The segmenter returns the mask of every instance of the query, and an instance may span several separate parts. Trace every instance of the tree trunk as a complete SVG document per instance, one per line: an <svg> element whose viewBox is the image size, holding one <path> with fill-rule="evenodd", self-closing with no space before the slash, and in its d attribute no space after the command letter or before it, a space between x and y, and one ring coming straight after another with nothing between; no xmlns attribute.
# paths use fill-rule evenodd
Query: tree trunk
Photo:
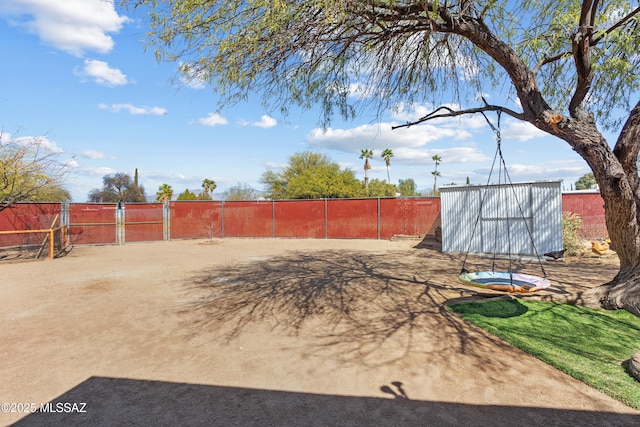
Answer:
<svg viewBox="0 0 640 427"><path fill-rule="evenodd" d="M630 375L631 375L639 381L640 381L640 352L638 352L632 357L627 361L625 362L626 366L627 369Z"/></svg>
<svg viewBox="0 0 640 427"><path fill-rule="evenodd" d="M640 272L636 271L629 271L629 276L621 270L611 282L586 291L582 296L582 303L586 306L597 308L612 309L624 309L640 317Z"/></svg>
<svg viewBox="0 0 640 427"><path fill-rule="evenodd" d="M620 261L620 270L612 281L584 292L578 302L588 306L609 309L624 309L640 317L640 220L638 216L640 212L640 196L637 164L640 136L640 102L632 111L613 150L597 128L592 118L579 110L571 119L547 109L539 113L535 123L537 127L566 141L588 164L592 170L604 201L605 217L608 232Z"/></svg>
<svg viewBox="0 0 640 427"><path fill-rule="evenodd" d="M637 163L640 150L640 102L631 110L613 150L597 128L594 117L583 109L584 100L589 92L593 77L590 58L591 38L591 23L596 12L589 2L584 2L580 19L581 26L572 43L577 75L576 89L568 107L570 118L551 109L539 90L535 73L530 70L513 49L495 36L481 20L461 19L445 16L444 22L449 26L442 30L462 35L494 59L510 76L523 108L523 114L518 118L529 122L544 131L565 141L587 162L594 174L604 201L606 223L609 235L620 260L620 271L612 281L588 292L585 296L591 304L596 303L601 307L611 309L622 308L640 316L640 182Z"/></svg>

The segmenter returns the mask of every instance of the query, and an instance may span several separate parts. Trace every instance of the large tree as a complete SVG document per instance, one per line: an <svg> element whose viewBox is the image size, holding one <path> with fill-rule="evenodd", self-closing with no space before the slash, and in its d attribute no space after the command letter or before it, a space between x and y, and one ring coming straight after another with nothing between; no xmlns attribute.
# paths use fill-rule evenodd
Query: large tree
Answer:
<svg viewBox="0 0 640 427"><path fill-rule="evenodd" d="M192 192L187 188L187 189L178 195L177 198L178 201L193 201L198 200L198 198L196 194Z"/></svg>
<svg viewBox="0 0 640 427"><path fill-rule="evenodd" d="M583 190L590 189L596 185L596 182L595 177L593 173L588 173L578 179L575 184L575 189L578 190Z"/></svg>
<svg viewBox="0 0 640 427"><path fill-rule="evenodd" d="M256 200L261 197L261 193L253 188L247 184L238 184L228 188L223 194L223 199L227 201L243 201Z"/></svg>
<svg viewBox="0 0 640 427"><path fill-rule="evenodd" d="M263 174L260 181L266 186L265 195L272 199L304 199L327 198L346 198L364 196L364 191L353 171L348 169L342 169L325 154L309 151L303 151L290 156L288 164L282 171L267 170Z"/></svg>
<svg viewBox="0 0 640 427"><path fill-rule="evenodd" d="M367 197L394 197L398 191L396 185L388 183L383 180L375 179L371 179L369 182L369 186L367 190Z"/></svg>
<svg viewBox="0 0 640 427"><path fill-rule="evenodd" d="M103 176L103 189L94 189L90 191L88 198L90 202L108 203L127 202L144 202L146 199L144 187L138 184L137 179L132 179L131 176L125 173L117 173ZM137 176L137 168L136 170L136 178Z"/></svg>
<svg viewBox="0 0 640 427"><path fill-rule="evenodd" d="M417 186L412 178L406 179L399 179L398 190L402 196L421 196L421 193L417 192Z"/></svg>
<svg viewBox="0 0 640 427"><path fill-rule="evenodd" d="M51 149L45 138L41 137L33 137L13 139L0 131L0 211L10 207L16 202L29 201L60 202L70 200L70 194L63 186L63 181L66 170L66 165L60 161L58 152Z"/></svg>
<svg viewBox="0 0 640 427"><path fill-rule="evenodd" d="M252 92L263 94L265 103L286 112L289 107L320 105L323 124L336 112L350 118L360 106L373 106L377 112L391 106L429 100L435 105L455 101L457 106L447 105L407 125L413 125L440 117L495 111L530 124L568 143L591 167L605 203L606 223L620 261L620 271L612 281L589 292L583 298L607 308L624 308L640 316L640 194L637 161L640 144L640 104L636 101L640 83L638 46L640 8L628 1L568 0L447 0L306 0L292 1L230 0L205 2L193 0L139 0L152 8L150 41L160 59L179 62L182 73L213 85L225 101L243 100ZM516 100L513 104L477 102L479 93L492 93L491 99ZM356 98L351 97L354 82L369 89ZM618 138L610 144L601 129L617 130Z"/></svg>

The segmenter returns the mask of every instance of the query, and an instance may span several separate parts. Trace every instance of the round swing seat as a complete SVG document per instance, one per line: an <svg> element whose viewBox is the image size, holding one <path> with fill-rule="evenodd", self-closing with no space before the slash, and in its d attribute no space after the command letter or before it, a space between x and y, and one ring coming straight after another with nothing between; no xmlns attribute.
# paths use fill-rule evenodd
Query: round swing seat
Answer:
<svg viewBox="0 0 640 427"><path fill-rule="evenodd" d="M493 272L487 271L485 272L472 272L464 273L459 276L459 280L464 284L490 290L512 293L530 293L550 287L551 283L548 279L532 275L516 273L511 274L507 272Z"/></svg>

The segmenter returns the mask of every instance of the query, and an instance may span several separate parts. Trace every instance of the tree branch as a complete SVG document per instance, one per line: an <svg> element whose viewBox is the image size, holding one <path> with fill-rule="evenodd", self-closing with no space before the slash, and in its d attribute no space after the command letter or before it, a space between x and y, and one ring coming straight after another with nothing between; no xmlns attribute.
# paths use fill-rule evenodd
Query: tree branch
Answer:
<svg viewBox="0 0 640 427"><path fill-rule="evenodd" d="M640 150L640 144L637 143L640 139L640 100L631 111L628 118L623 127L617 141L613 151L625 171L628 175L634 173L637 175L637 161Z"/></svg>
<svg viewBox="0 0 640 427"><path fill-rule="evenodd" d="M623 25L630 20L636 15L640 14L640 7L638 7L606 30L602 31L600 35L592 40L591 46L594 46L600 42L604 37L612 32L616 29Z"/></svg>
<svg viewBox="0 0 640 427"><path fill-rule="evenodd" d="M593 33L593 25L594 19L597 12L598 0L583 0L579 26L572 40L572 50L578 79L575 90L569 104L569 112L572 117L581 119L585 119L585 114L582 108L582 103L590 90L593 79L593 75L590 52Z"/></svg>
<svg viewBox="0 0 640 427"><path fill-rule="evenodd" d="M507 108L500 106L486 104L486 101L484 107L457 110L457 111L445 106L438 107L437 109L423 117L415 121L396 126L392 126L392 130L405 127L409 127L421 123L439 118L451 117L455 117L464 115L482 113L486 111L498 111L503 112L519 120L525 120L524 114L516 112Z"/></svg>
<svg viewBox="0 0 640 427"><path fill-rule="evenodd" d="M572 51L567 50L569 51L562 52L553 56L544 58L536 64L537 65L533 68L532 73L535 75L540 71L543 66L561 59L564 57L570 56L572 55Z"/></svg>

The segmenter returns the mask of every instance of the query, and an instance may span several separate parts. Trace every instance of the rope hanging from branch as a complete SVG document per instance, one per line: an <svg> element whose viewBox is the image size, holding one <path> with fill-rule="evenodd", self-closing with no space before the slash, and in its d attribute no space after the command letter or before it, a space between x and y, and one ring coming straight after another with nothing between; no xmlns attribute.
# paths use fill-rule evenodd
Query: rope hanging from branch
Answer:
<svg viewBox="0 0 640 427"><path fill-rule="evenodd" d="M501 111L497 110L497 126L494 126L483 112L480 112L496 135L496 150L487 181L480 199L478 214L474 223L471 237L464 257L460 275L460 280L468 284L477 285L481 282L488 283L492 281L500 284L496 290L520 289L515 292L530 292L548 286L547 275L536 247L531 229L526 223L526 217L508 172L502 151L501 140ZM511 189L513 201L516 203L520 216L524 222L533 249L544 278L514 273L513 268L511 227L508 202L507 197L501 196L497 199L502 202L498 209L502 209L503 216L506 221L506 240L508 259L508 272L495 272L496 266L498 242L500 237L498 227L499 211L496 215L495 221L492 264L491 272L471 273L465 267L476 231L481 218L496 163L498 168L498 194ZM535 281L537 285L530 284Z"/></svg>

